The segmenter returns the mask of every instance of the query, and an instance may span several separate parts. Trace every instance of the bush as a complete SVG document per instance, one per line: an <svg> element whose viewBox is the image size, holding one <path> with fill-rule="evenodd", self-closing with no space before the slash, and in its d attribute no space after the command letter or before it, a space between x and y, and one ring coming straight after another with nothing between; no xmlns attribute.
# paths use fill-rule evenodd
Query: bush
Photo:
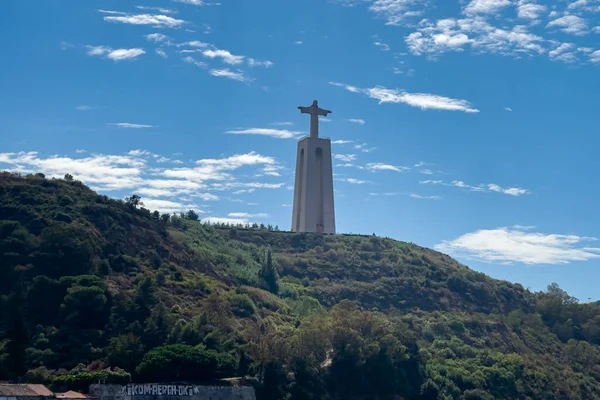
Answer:
<svg viewBox="0 0 600 400"><path fill-rule="evenodd" d="M87 391L90 385L99 381L102 381L108 384L116 384L125 385L131 382L131 375L123 370L113 371L101 370L103 371L82 372L55 377L50 385L51 389L55 391L66 391L70 390L81 391Z"/></svg>
<svg viewBox="0 0 600 400"><path fill-rule="evenodd" d="M141 381L153 382L186 381L209 382L228 375L235 369L235 361L229 354L217 352L213 350L207 350L202 346L191 346L178 344L158 347L147 353L136 370L138 377Z"/></svg>
<svg viewBox="0 0 600 400"><path fill-rule="evenodd" d="M234 314L240 317L250 317L255 314L256 310L256 305L248 295L244 294L233 294L229 296L229 300L231 305L231 309Z"/></svg>

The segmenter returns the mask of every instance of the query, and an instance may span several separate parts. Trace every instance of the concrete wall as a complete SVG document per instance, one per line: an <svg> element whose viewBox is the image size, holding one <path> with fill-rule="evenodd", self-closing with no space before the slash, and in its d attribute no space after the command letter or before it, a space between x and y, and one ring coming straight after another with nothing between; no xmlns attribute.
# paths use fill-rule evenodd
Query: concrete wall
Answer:
<svg viewBox="0 0 600 400"><path fill-rule="evenodd" d="M298 141L296 172L292 218L292 231L299 232L312 232L335 233L335 217L331 149L331 143L329 139L325 139L308 137Z"/></svg>
<svg viewBox="0 0 600 400"><path fill-rule="evenodd" d="M254 389L248 386L235 387L229 386L209 386L178 384L132 384L124 386L118 385L109 385L95 384L90 386L89 395L97 397L101 400L256 400Z"/></svg>

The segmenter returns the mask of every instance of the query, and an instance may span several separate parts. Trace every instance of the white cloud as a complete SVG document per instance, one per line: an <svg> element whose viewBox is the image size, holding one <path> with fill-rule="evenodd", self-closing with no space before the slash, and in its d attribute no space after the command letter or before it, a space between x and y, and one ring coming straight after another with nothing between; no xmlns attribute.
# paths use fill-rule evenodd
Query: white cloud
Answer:
<svg viewBox="0 0 600 400"><path fill-rule="evenodd" d="M465 8L464 12L468 15L479 14L494 14L506 7L511 5L511 0L472 0Z"/></svg>
<svg viewBox="0 0 600 400"><path fill-rule="evenodd" d="M15 171L27 173L34 172L42 172L51 177L63 177L67 172L96 190L106 192L124 190L154 198L160 197L179 198L183 195L205 201L219 200L219 196L212 194L209 190L222 191L244 188L248 193L257 189L280 189L284 183L248 182L238 182L233 171L243 167L260 167L266 171L275 171L282 167L275 159L252 152L219 159L205 159L196 161L196 167L180 168L159 168L160 164L168 159L141 149L134 149L124 155L115 155L93 154L86 157L77 158L55 155L43 158L36 152L24 153L0 153L0 164L13 165ZM191 208L192 200L187 200L178 207L185 209ZM176 207L172 204L162 203L163 206ZM78 155L86 150L77 150ZM165 212L165 207L156 207ZM158 163L153 167L152 162Z"/></svg>
<svg viewBox="0 0 600 400"><path fill-rule="evenodd" d="M476 53L488 53L513 56L517 57L524 54L541 54L545 52L544 39L540 36L530 33L527 27L518 25L505 29L491 25L485 18L478 16L461 19L447 18L433 22L424 21L415 32L408 35L405 40L410 52L416 55L425 55L434 58L445 52L454 51L462 52L469 45Z"/></svg>
<svg viewBox="0 0 600 400"><path fill-rule="evenodd" d="M600 248L586 247L585 243L597 239L573 235L551 234L532 232L527 229L520 229L516 227L502 227L497 229L481 230L463 235L454 240L444 241L435 247L436 250L460 257L470 258L486 262L510 263L515 262L527 264L567 264L574 261L583 261L600 258Z"/></svg>
<svg viewBox="0 0 600 400"><path fill-rule="evenodd" d="M357 87L342 83L336 82L329 82L329 84L335 86L340 87L348 91L355 93L361 93L362 91L362 89L360 89Z"/></svg>
<svg viewBox="0 0 600 400"><path fill-rule="evenodd" d="M352 118L350 119L348 119L348 121L354 123L358 124L363 125L367 122L366 121L362 119Z"/></svg>
<svg viewBox="0 0 600 400"><path fill-rule="evenodd" d="M197 61L197 60L190 56L186 56L188 57L183 58L183 61L194 65L201 68L205 68L209 66L205 63L201 61Z"/></svg>
<svg viewBox="0 0 600 400"><path fill-rule="evenodd" d="M245 166L266 165L277 165L276 159L268 156L264 156L254 152L243 154L239 154L229 157L221 159L208 159L198 160L195 167L191 168L187 167L167 169L163 172L164 176L175 178L182 178L192 181L201 182L207 180L227 180L233 178L229 172ZM249 187L260 187L260 184L248 183L231 182L228 184L223 184L212 186L218 189L224 189L250 185Z"/></svg>
<svg viewBox="0 0 600 400"><path fill-rule="evenodd" d="M246 56L239 56L231 54L228 50L214 49L210 49L202 52L205 57L213 59L216 58L220 58L225 63L232 65L237 65L241 64L244 60Z"/></svg>
<svg viewBox="0 0 600 400"><path fill-rule="evenodd" d="M94 107L89 105L80 105L74 108L78 111L89 111L94 109Z"/></svg>
<svg viewBox="0 0 600 400"><path fill-rule="evenodd" d="M428 196L424 196L412 193L409 196L413 198L419 199L430 200L437 200L441 199L441 197L436 195Z"/></svg>
<svg viewBox="0 0 600 400"><path fill-rule="evenodd" d="M137 6L136 8L143 10L156 11L165 14L173 14L177 13L177 11L169 9L159 7L143 6Z"/></svg>
<svg viewBox="0 0 600 400"><path fill-rule="evenodd" d="M146 14L126 14L128 15L109 16L105 16L104 20L108 22L112 22L136 25L150 25L161 28L163 27L172 28L177 28L186 23L186 21L174 18L166 15Z"/></svg>
<svg viewBox="0 0 600 400"><path fill-rule="evenodd" d="M175 45L178 47L187 46L197 48L205 48L209 46L211 46L207 43L203 42L195 40L196 41L190 41L182 43Z"/></svg>
<svg viewBox="0 0 600 400"><path fill-rule="evenodd" d="M509 107L504 107L503 109L506 111L510 112L514 111Z"/></svg>
<svg viewBox="0 0 600 400"><path fill-rule="evenodd" d="M378 35L373 35L372 38L374 39L374 43L373 44L377 47L378 47L383 51L388 51L390 50L390 46L387 44L381 41L381 40Z"/></svg>
<svg viewBox="0 0 600 400"><path fill-rule="evenodd" d="M356 160L356 155L352 154L334 154L334 159L335 159L346 162L350 162Z"/></svg>
<svg viewBox="0 0 600 400"><path fill-rule="evenodd" d="M421 161L419 162L415 164L414 163L414 167L421 167L427 165L428 165L430 164L422 161Z"/></svg>
<svg viewBox="0 0 600 400"><path fill-rule="evenodd" d="M418 182L421 184L428 184L439 185L462 188L470 191L479 192L495 192L502 193L508 195L515 196L519 196L523 195L530 194L529 190L518 187L514 187L504 188L499 185L495 184L480 184L475 186L467 184L465 182L458 180L453 181L448 183L440 180L427 180Z"/></svg>
<svg viewBox="0 0 600 400"><path fill-rule="evenodd" d="M91 56L105 56L110 59L117 61L129 59L133 59L145 53L143 49L139 48L125 49L118 49L114 50L109 47L105 46L91 46L89 45L85 47L88 49L87 54Z"/></svg>
<svg viewBox="0 0 600 400"><path fill-rule="evenodd" d="M156 48L158 49L155 49L156 54L162 57L163 58L167 59L168 57L168 56L165 52L164 50L160 49Z"/></svg>
<svg viewBox="0 0 600 400"><path fill-rule="evenodd" d="M423 13L426 2L425 0L376 0L370 5L369 10L384 18L386 21L386 25L405 25L415 18L419 16Z"/></svg>
<svg viewBox="0 0 600 400"><path fill-rule="evenodd" d="M120 156L96 154L87 157L76 159L64 156L54 155L42 159L37 152L21 152L19 153L0 153L0 163L15 165L16 170L22 172L42 172L51 177L62 177L68 173L72 174L75 178L93 186L100 186L108 190L112 190L137 187L142 181L140 177L146 161L129 156Z"/></svg>
<svg viewBox="0 0 600 400"><path fill-rule="evenodd" d="M591 62L596 63L600 63L600 50L597 50L589 55L590 59Z"/></svg>
<svg viewBox="0 0 600 400"><path fill-rule="evenodd" d="M77 149L76 148L75 153L80 154L88 152L86 151L88 150L81 149Z"/></svg>
<svg viewBox="0 0 600 400"><path fill-rule="evenodd" d="M276 123L272 123L271 125L282 126L292 126L295 124L292 122L274 122Z"/></svg>
<svg viewBox="0 0 600 400"><path fill-rule="evenodd" d="M248 58L247 61L249 66L252 67L262 67L269 68L273 66L273 62L267 60L263 61L256 60L252 58Z"/></svg>
<svg viewBox="0 0 600 400"><path fill-rule="evenodd" d="M70 43L65 41L61 41L59 44L62 51L67 50L75 47L76 46Z"/></svg>
<svg viewBox="0 0 600 400"><path fill-rule="evenodd" d="M368 145L366 143L362 143L360 144L355 144L353 147L354 149L359 150L363 152L367 153L371 152L377 148L369 148L365 147Z"/></svg>
<svg viewBox="0 0 600 400"><path fill-rule="evenodd" d="M366 163L366 168L371 171L388 171L405 172L410 170L410 168L408 167L400 166L396 166L388 164L382 163Z"/></svg>
<svg viewBox="0 0 600 400"><path fill-rule="evenodd" d="M146 150L136 149L135 149L130 151L126 154L133 156L139 157L142 156L149 156L153 154Z"/></svg>
<svg viewBox="0 0 600 400"><path fill-rule="evenodd" d="M135 129L140 129L151 128L155 127L152 125L148 125L132 123L122 122L120 123L113 123L109 124L112 125L116 126L120 128Z"/></svg>
<svg viewBox="0 0 600 400"><path fill-rule="evenodd" d="M335 144L347 144L352 143L355 141L349 140L335 140L330 143Z"/></svg>
<svg viewBox="0 0 600 400"><path fill-rule="evenodd" d="M185 212L189 210L193 210L199 213L204 213L196 205L192 204L186 204L178 202L166 200L154 199L151 198L149 199L142 198L142 202L144 203L144 207L152 211L157 210L163 213L169 213L169 214L181 212Z"/></svg>
<svg viewBox="0 0 600 400"><path fill-rule="evenodd" d="M228 213L228 217L235 218L246 218L244 219L251 218L269 218L270 216L269 214L263 213L254 213L238 212Z"/></svg>
<svg viewBox="0 0 600 400"><path fill-rule="evenodd" d="M248 189L241 189L233 192L232 194L236 195L243 194L249 194L255 192L256 189L255 188L252 188Z"/></svg>
<svg viewBox="0 0 600 400"><path fill-rule="evenodd" d="M552 60L557 60L562 61L568 63L573 63L579 60L577 56L575 48L576 48L575 44L571 43L562 43L556 48L548 53L549 58Z"/></svg>
<svg viewBox="0 0 600 400"><path fill-rule="evenodd" d="M132 49L120 49L114 50L108 53L107 58L117 61L131 59L135 58L145 53L144 49L138 48L134 48Z"/></svg>
<svg viewBox="0 0 600 400"><path fill-rule="evenodd" d="M547 8L546 6L537 4L528 0L519 0L518 6L518 17L523 19L538 20L542 15L542 14L546 12Z"/></svg>
<svg viewBox="0 0 600 400"><path fill-rule="evenodd" d="M422 169L424 170L420 170L420 173L427 175L432 175L435 173L430 169Z"/></svg>
<svg viewBox="0 0 600 400"><path fill-rule="evenodd" d="M298 45L302 45L303 43L303 41L301 41L297 40L299 41L294 41L294 44Z"/></svg>
<svg viewBox="0 0 600 400"><path fill-rule="evenodd" d="M280 129L258 128L251 128L247 129L243 129L231 130L224 132L228 134L247 135L259 135L268 136L281 139L292 139L297 138L302 135L302 132L296 131L292 131Z"/></svg>
<svg viewBox="0 0 600 400"><path fill-rule="evenodd" d="M160 33L151 33L153 34L149 34L145 35L145 38L150 41L157 43L163 43L170 44L172 39L168 36L164 34Z"/></svg>
<svg viewBox="0 0 600 400"><path fill-rule="evenodd" d="M125 12L111 10L107 10L99 9L96 11L103 14L118 15L127 15L127 13Z"/></svg>
<svg viewBox="0 0 600 400"><path fill-rule="evenodd" d="M476 113L480 111L476 109L467 101L463 100L450 98L433 94L419 93L409 93L405 91L396 89L389 89L381 86L365 89L360 89L353 86L340 83L330 82L331 85L337 86L354 93L362 93L373 99L379 100L379 104L386 103L403 103L411 106L420 108L423 110L432 109L452 111L460 111L470 113Z"/></svg>
<svg viewBox="0 0 600 400"><path fill-rule="evenodd" d="M218 77L223 77L234 80L247 83L252 81L253 79L246 76L242 71L234 72L226 68L224 69L212 69L208 72L212 75Z"/></svg>
<svg viewBox="0 0 600 400"><path fill-rule="evenodd" d="M339 180L352 184L356 184L359 185L363 184L370 183L369 181L356 179L354 178L344 178Z"/></svg>
<svg viewBox="0 0 600 400"><path fill-rule="evenodd" d="M587 24L586 20L577 16L573 15L566 15L556 19L549 22L546 26L546 28L560 28L563 32L574 35L579 36L585 35L589 33Z"/></svg>
<svg viewBox="0 0 600 400"><path fill-rule="evenodd" d="M180 3L189 4L197 6L217 6L221 4L217 2L211 2L209 3L203 0L172 0L172 1Z"/></svg>
<svg viewBox="0 0 600 400"><path fill-rule="evenodd" d="M600 2L597 0L576 0L568 5L568 10L578 12L600 12Z"/></svg>

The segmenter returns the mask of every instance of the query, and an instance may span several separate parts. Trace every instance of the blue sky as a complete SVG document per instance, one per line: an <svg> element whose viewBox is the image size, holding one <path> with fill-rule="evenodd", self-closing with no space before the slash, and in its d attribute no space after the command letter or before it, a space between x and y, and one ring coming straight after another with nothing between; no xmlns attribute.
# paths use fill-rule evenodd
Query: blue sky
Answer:
<svg viewBox="0 0 600 400"><path fill-rule="evenodd" d="M308 132L309 120L295 108L318 99L321 106L334 112L321 123L320 134L333 139L337 231L382 235L438 249L487 274L539 290L554 281L583 301L599 299L600 218L598 212L598 94L600 90L600 0L475 0L471 1L383 0L228 1L172 0L7 1L0 22L0 33L4 39L0 75L0 168L62 176L68 172L102 193L119 198L138 192L148 208L171 212L196 208L203 219L264 222L290 228L296 140Z"/></svg>

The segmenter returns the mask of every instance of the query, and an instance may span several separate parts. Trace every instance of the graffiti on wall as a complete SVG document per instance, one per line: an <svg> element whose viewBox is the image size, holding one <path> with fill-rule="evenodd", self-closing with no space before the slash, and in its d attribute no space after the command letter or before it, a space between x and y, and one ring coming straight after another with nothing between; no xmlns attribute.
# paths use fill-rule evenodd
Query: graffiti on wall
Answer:
<svg viewBox="0 0 600 400"><path fill-rule="evenodd" d="M175 396L191 396L199 394L200 390L199 386L191 385L183 385L179 384L177 385L155 384L130 384L122 387L122 395L125 396L148 395Z"/></svg>

